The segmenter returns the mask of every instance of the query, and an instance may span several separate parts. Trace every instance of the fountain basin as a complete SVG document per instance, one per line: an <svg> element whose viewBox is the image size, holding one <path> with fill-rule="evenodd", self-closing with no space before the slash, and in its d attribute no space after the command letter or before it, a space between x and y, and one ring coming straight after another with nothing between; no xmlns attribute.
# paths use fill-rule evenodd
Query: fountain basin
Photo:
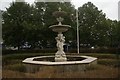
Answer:
<svg viewBox="0 0 120 80"><path fill-rule="evenodd" d="M62 71L62 73L76 71L83 71L87 69L85 68L91 65L97 64L97 58L88 56L67 56L67 61L63 62L54 62L54 57L56 56L37 56L39 57L34 57L28 58L24 60L23 61L24 64L27 70L27 72L36 72L45 71L49 71L50 68L51 70L51 68L55 70L56 73L58 73Z"/></svg>
<svg viewBox="0 0 120 80"><path fill-rule="evenodd" d="M39 65L66 65L66 64L88 64L91 63L94 61L98 58L90 57L90 56L67 56L68 59L73 58L73 60L68 60L64 62L54 62L53 60L54 60L54 56L38 56L38 57L31 57L31 58L28 58L23 61L24 63L30 63L30 64L39 64ZM52 60L50 61L50 58L52 58ZM48 58L48 60L46 60ZM37 60L37 59L39 59ZM75 59L77 59L75 60ZM45 58L46 58L46 59ZM76 61L77 60L77 61Z"/></svg>
<svg viewBox="0 0 120 80"><path fill-rule="evenodd" d="M52 29L52 31L57 32L65 32L69 29L68 28L72 27L68 25L51 25L53 26L48 27Z"/></svg>

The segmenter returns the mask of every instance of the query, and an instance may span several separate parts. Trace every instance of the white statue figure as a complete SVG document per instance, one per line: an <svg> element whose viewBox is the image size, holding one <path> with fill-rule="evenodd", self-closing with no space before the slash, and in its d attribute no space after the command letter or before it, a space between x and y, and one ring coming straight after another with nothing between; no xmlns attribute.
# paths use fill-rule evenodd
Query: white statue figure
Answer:
<svg viewBox="0 0 120 80"><path fill-rule="evenodd" d="M56 54L56 57L66 57L64 52L63 49L64 51L63 45L64 47L65 37L64 38L63 34L58 34L58 37L55 38L57 42L57 44L56 45L58 50Z"/></svg>
<svg viewBox="0 0 120 80"><path fill-rule="evenodd" d="M58 51L63 51L64 41L65 43L65 36L64 38L63 34L58 34L58 37L56 37L57 45L56 45L58 49Z"/></svg>

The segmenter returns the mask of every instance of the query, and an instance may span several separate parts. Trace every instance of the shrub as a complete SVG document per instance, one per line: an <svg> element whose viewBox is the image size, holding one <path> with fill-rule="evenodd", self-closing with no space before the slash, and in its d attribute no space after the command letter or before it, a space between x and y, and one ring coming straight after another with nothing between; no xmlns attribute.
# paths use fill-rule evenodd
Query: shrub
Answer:
<svg viewBox="0 0 120 80"><path fill-rule="evenodd" d="M27 49L25 50L4 50L2 51L3 55L7 54L20 53L54 53L58 50L56 49L39 49L37 50ZM89 48L80 48L80 53L117 53L118 51L118 49L114 48L97 48L93 49ZM77 53L77 49L70 49L66 52L71 53Z"/></svg>
<svg viewBox="0 0 120 80"><path fill-rule="evenodd" d="M7 54L20 53L54 53L58 50L56 49L42 49L36 50L28 49L30 50L27 49L25 50L3 50L2 53L3 55Z"/></svg>
<svg viewBox="0 0 120 80"><path fill-rule="evenodd" d="M93 49L89 48L80 48L80 53L116 53L118 50L115 48L97 48ZM77 53L77 49L71 49L67 52L73 53Z"/></svg>
<svg viewBox="0 0 120 80"><path fill-rule="evenodd" d="M116 59L117 58L115 54L107 54L109 53L103 54L100 53L96 54L86 54L89 56L98 57L96 58L103 59Z"/></svg>

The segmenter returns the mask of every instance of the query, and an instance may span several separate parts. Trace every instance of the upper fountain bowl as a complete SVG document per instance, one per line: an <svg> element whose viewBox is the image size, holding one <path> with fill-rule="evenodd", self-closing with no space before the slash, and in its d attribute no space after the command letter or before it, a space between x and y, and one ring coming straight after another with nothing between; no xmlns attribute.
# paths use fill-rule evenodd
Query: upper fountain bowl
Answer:
<svg viewBox="0 0 120 80"><path fill-rule="evenodd" d="M53 26L48 27L52 29L52 31L60 33L62 32L66 32L68 29L68 28L72 27L68 25L51 25Z"/></svg>
<svg viewBox="0 0 120 80"><path fill-rule="evenodd" d="M65 19L63 18L66 14L66 12L60 10L62 9L59 7L59 11L56 11L53 13L53 17L54 15L59 23L57 24L59 25L53 25L49 27L50 29L51 27L52 31L60 33L65 32L69 29L68 28L72 27L68 25L62 25L62 21Z"/></svg>
<svg viewBox="0 0 120 80"><path fill-rule="evenodd" d="M59 6L59 10L58 8L59 11L55 11L53 14L54 17L58 18L59 17L63 17L67 15L67 14L64 10L63 12Z"/></svg>

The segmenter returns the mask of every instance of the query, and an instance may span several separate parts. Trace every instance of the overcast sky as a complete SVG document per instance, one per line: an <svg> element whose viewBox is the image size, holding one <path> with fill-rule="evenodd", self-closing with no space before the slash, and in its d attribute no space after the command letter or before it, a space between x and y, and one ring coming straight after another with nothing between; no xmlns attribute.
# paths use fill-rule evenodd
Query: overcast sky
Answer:
<svg viewBox="0 0 120 80"><path fill-rule="evenodd" d="M76 9L80 6L84 5L83 4L88 2L89 1L93 3L94 5L98 7L98 9L103 11L103 13L105 13L107 18L114 20L118 20L118 3L120 0L112 0L114 1L107 0L101 1L103 0L72 0L72 2L75 6ZM1 10L5 10L5 7L9 7L10 2L14 1L16 0L0 0L0 8ZM32 3L35 1L33 0L24 0L27 2Z"/></svg>

